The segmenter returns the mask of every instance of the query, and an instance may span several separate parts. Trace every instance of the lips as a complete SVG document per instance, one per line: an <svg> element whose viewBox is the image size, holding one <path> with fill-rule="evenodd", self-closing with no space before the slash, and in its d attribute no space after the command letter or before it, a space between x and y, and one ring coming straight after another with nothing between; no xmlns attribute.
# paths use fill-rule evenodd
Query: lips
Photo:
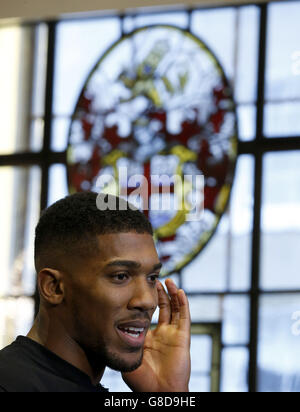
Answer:
<svg viewBox="0 0 300 412"><path fill-rule="evenodd" d="M123 328L128 328L132 327L137 328L145 328L145 329L149 327L150 326L150 322L148 321L137 320L134 320L130 321L119 322L117 326Z"/></svg>
<svg viewBox="0 0 300 412"><path fill-rule="evenodd" d="M131 321L125 322L118 324L116 329L121 340L127 345L131 347L141 347L143 346L146 334L149 327L149 322L145 321L139 321Z"/></svg>

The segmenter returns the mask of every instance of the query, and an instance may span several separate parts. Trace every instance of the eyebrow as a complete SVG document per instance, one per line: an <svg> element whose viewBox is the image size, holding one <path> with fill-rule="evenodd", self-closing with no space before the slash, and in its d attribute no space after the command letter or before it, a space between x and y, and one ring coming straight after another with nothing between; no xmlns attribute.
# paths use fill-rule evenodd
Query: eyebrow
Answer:
<svg viewBox="0 0 300 412"><path fill-rule="evenodd" d="M132 269L139 269L141 266L141 264L135 261L127 260L116 260L111 262L106 265L106 268L116 266L121 266L126 267ZM162 265L161 261L153 266L152 270L155 271L162 268Z"/></svg>

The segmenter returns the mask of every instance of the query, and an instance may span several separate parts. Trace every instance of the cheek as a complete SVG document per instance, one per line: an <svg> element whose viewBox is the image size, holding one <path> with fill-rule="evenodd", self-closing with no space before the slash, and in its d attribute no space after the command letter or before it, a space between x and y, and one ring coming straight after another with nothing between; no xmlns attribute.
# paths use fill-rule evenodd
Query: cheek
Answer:
<svg viewBox="0 0 300 412"><path fill-rule="evenodd" d="M126 311L129 299L128 293L123 293L119 289L118 291L106 290L104 291L101 287L101 292L99 291L88 298L86 302L89 308L89 312L94 314L92 316L98 323L100 319L102 325L112 325L124 316L124 311Z"/></svg>

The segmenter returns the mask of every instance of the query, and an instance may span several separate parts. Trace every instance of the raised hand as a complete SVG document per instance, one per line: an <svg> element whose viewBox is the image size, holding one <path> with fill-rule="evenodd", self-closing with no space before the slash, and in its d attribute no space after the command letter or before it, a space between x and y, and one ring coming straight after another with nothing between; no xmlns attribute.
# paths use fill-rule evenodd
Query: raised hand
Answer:
<svg viewBox="0 0 300 412"><path fill-rule="evenodd" d="M188 299L182 289L179 290L171 279L165 281L168 290L167 294L161 282L157 280L159 315L158 326L153 330L149 330L145 339L143 360L141 366L133 372L122 373L123 379L132 390L138 392L187 392L191 372L190 349L190 330L191 322Z"/></svg>

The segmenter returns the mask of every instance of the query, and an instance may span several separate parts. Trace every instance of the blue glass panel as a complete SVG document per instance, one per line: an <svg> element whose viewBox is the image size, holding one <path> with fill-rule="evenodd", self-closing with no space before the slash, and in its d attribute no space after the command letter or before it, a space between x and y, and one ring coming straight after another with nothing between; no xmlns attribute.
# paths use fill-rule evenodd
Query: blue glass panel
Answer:
<svg viewBox="0 0 300 412"><path fill-rule="evenodd" d="M264 392L300 392L300 376L299 372L300 368L299 345L300 333L299 323L300 315L300 294L291 295L291 294L281 295L276 294L274 295L265 295L261 297L260 302L258 360L258 377L259 391Z"/></svg>
<svg viewBox="0 0 300 412"><path fill-rule="evenodd" d="M212 338L207 335L192 335L191 344L191 354L192 372L206 373L209 374L211 369L212 357Z"/></svg>
<svg viewBox="0 0 300 412"><path fill-rule="evenodd" d="M224 69L226 75L232 80L234 73L234 55L235 33L236 9L232 8L228 8L222 9L197 11L193 13L191 26L192 32L203 40L217 57Z"/></svg>
<svg viewBox="0 0 300 412"><path fill-rule="evenodd" d="M49 176L49 187L48 202L48 206L52 205L55 202L63 198L69 194L67 184L67 174L66 167L61 164L55 164L50 167Z"/></svg>
<svg viewBox="0 0 300 412"><path fill-rule="evenodd" d="M264 171L263 186L262 227L262 233L261 288L271 290L300 288L300 278L299 274L300 260L300 216L299 212L300 208L300 151L284 152L272 153L265 155L263 167Z"/></svg>
<svg viewBox="0 0 300 412"><path fill-rule="evenodd" d="M269 9L269 16L267 51L266 95L267 100L280 99L300 98L300 71L298 70L300 66L300 28L299 23L300 9L300 5L299 1L285 1L276 3L270 4Z"/></svg>
<svg viewBox="0 0 300 412"><path fill-rule="evenodd" d="M235 94L235 98L238 103L243 102L250 103L256 101L257 85L258 46L259 36L259 8L256 6L248 6L239 8L237 12L236 27L236 77L234 82Z"/></svg>
<svg viewBox="0 0 300 412"><path fill-rule="evenodd" d="M235 348L227 348L223 349L222 354L221 382L221 392L248 392L248 386L247 382L248 378L248 360L249 358L248 349L243 347L237 347Z"/></svg>
<svg viewBox="0 0 300 412"><path fill-rule="evenodd" d="M256 107L253 105L241 105L237 107L238 123L238 135L240 140L243 141L250 141L254 139L255 138L256 130Z"/></svg>
<svg viewBox="0 0 300 412"><path fill-rule="evenodd" d="M249 340L249 308L250 310L249 300L248 296L235 295L233 296L227 296L224 298L223 309L223 317L224 315L222 334L223 332L222 341L225 345L233 344L247 344Z"/></svg>
<svg viewBox="0 0 300 412"><path fill-rule="evenodd" d="M61 116L63 117L58 117L53 120L52 127L52 139L51 146L52 150L57 151L62 151L66 150L68 142L68 138L70 123L70 119L69 117L65 117Z"/></svg>
<svg viewBox="0 0 300 412"><path fill-rule="evenodd" d="M106 50L111 45L119 38L121 33L120 18L94 19L93 20L68 22L62 22L58 24L57 31L57 43L55 73L54 100L54 114L72 115L74 107L84 83L92 67Z"/></svg>
<svg viewBox="0 0 300 412"><path fill-rule="evenodd" d="M265 106L265 118L264 133L266 137L271 137L300 136L300 102L287 102L285 103L267 103ZM299 78L299 84L300 82L300 76Z"/></svg>

